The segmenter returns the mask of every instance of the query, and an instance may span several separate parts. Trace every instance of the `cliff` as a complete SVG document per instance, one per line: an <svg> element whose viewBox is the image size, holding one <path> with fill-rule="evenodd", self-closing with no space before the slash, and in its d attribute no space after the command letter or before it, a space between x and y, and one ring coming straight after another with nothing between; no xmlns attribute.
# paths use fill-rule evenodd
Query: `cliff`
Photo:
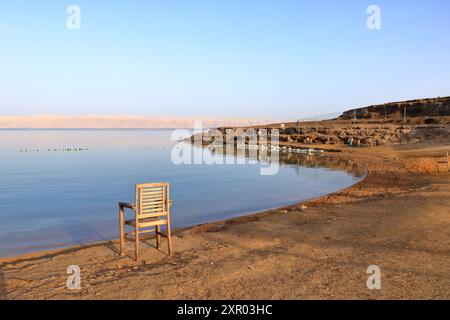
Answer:
<svg viewBox="0 0 450 320"><path fill-rule="evenodd" d="M411 100L399 102L394 102L378 105L374 105L362 108L347 110L338 119L346 120L354 118L356 116L357 119L383 119L402 118L406 107L406 111L407 117L427 117L450 116L450 97L437 97L439 98L434 98Z"/></svg>

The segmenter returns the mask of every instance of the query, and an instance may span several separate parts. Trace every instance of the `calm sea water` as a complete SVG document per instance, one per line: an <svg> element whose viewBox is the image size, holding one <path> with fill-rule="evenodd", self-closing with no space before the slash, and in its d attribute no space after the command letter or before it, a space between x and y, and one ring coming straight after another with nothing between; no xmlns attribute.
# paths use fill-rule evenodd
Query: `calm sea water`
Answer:
<svg viewBox="0 0 450 320"><path fill-rule="evenodd" d="M353 184L362 179L362 174L351 165L328 161L298 157L284 160L276 176L260 176L260 165L174 165L171 160L171 151L170 130L0 130L0 256L10 256L32 251L85 243L118 237L118 201L134 201L134 184L139 183L169 181L171 185L171 196L174 201L171 214L173 227L185 226L233 217L261 210L282 206L329 193Z"/></svg>

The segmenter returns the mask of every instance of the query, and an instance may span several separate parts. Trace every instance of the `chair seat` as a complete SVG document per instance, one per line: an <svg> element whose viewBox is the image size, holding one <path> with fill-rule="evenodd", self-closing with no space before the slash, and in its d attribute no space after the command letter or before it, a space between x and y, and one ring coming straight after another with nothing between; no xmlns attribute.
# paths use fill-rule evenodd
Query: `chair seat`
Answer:
<svg viewBox="0 0 450 320"><path fill-rule="evenodd" d="M138 227L145 227L156 226L166 224L169 222L166 220L164 220L152 218L147 218L145 219L139 219L138 222ZM126 224L132 226L136 226L136 220L134 219L130 220L126 220L125 223Z"/></svg>

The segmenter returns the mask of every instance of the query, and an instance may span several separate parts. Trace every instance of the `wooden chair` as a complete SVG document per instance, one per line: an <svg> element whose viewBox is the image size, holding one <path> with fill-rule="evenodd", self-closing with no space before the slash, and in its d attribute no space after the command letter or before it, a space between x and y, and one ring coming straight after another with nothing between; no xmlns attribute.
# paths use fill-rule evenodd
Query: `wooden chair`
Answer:
<svg viewBox="0 0 450 320"><path fill-rule="evenodd" d="M125 237L129 235L124 232L125 224L134 227L134 232L130 233L135 235L135 239L127 238L135 241L135 260L139 261L139 244L140 236L146 234L148 236L154 233L156 240L157 249L160 249L161 240L161 236L166 237L168 244L168 254L172 255L172 250L170 220L170 209L171 203L170 196L169 183L136 184L134 204L119 202L119 209L120 237L121 256L124 256L126 251ZM129 220L125 220L124 213L125 208L133 210L135 214L134 219ZM165 235L161 231L161 225L167 225L167 231Z"/></svg>

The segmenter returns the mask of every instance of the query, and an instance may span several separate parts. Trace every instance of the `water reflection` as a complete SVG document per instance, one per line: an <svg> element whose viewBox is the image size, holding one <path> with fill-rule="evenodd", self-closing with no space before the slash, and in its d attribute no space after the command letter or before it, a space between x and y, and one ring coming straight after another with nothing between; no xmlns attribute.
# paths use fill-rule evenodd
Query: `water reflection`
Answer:
<svg viewBox="0 0 450 320"><path fill-rule="evenodd" d="M0 216L4 223L0 223L0 256L15 255L25 252L91 242L97 240L117 238L117 201L133 201L135 183L170 181L174 201L172 221L174 228L240 216L250 213L283 206L330 193L358 182L364 174L364 170L350 162L330 157L279 152L279 158L269 151L241 150L239 156L245 165L176 165L171 159L171 148L162 148L157 146L171 146L170 131L96 130L71 131L65 130L55 131L16 130L12 131L0 131L0 180ZM22 148L48 148L87 147L89 151L77 152L8 152ZM261 167L270 163L281 164L277 174L264 176L260 174ZM232 155L222 154L229 160L238 160Z"/></svg>
<svg viewBox="0 0 450 320"><path fill-rule="evenodd" d="M320 153L309 154L279 151L274 151L270 149L262 150L251 150L247 148L239 148L235 147L233 151L227 153L227 149L215 146L209 148L212 153L216 152L224 156L233 157L239 156L244 157L248 163L254 163L258 162L262 164L270 164L275 161L281 166L292 166L297 174L298 175L302 174L302 168L309 168L316 169L321 168L334 171L343 171L357 178L362 178L367 175L367 169L363 166L356 163L350 160L324 155ZM274 152L279 153L274 157Z"/></svg>

